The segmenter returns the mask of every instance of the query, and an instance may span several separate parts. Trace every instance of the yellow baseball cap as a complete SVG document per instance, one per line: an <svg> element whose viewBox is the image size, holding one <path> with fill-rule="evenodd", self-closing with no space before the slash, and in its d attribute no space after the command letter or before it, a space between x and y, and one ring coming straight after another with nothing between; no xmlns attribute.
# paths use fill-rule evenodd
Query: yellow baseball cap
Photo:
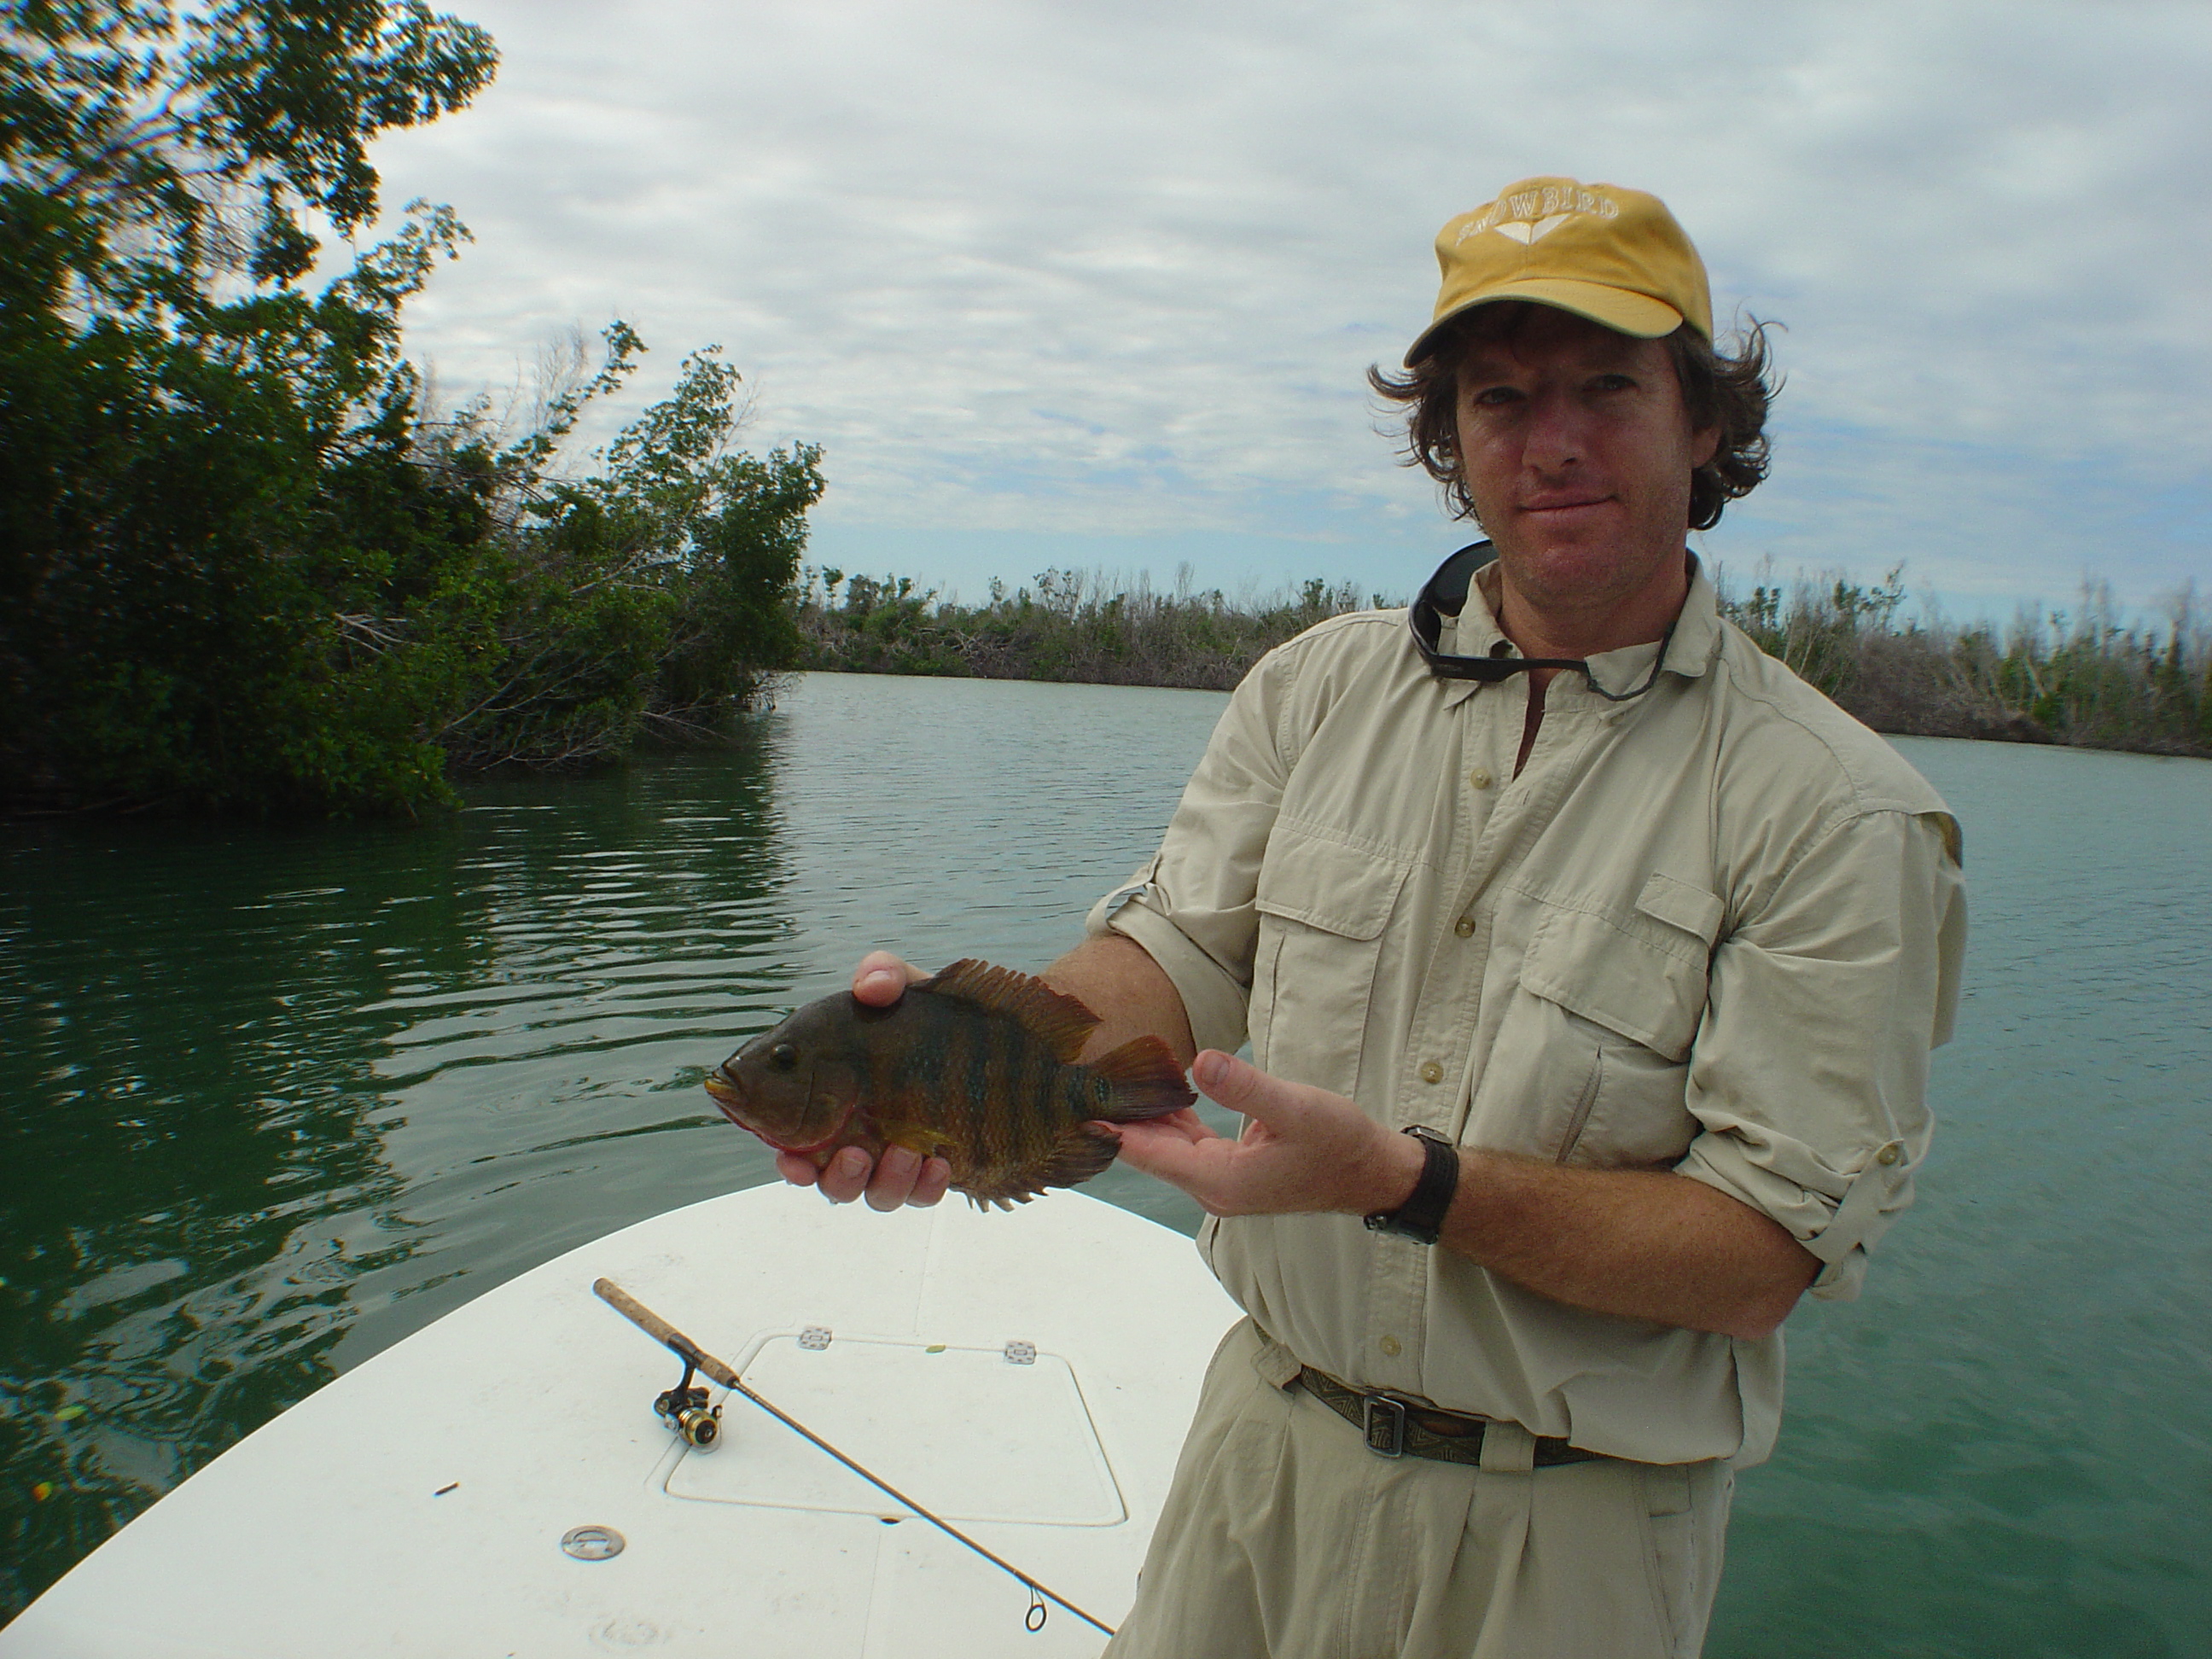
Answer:
<svg viewBox="0 0 2212 1659"><path fill-rule="evenodd" d="M1623 333L1641 337L1662 337L1686 321L1710 341L1713 331L1708 278L1698 252L1662 202L1644 192L1559 177L1537 177L1514 183L1487 204L1449 221L1435 240L1443 282L1432 321L1403 360L1409 368L1426 353L1442 324L1474 307L1499 301L1527 301L1565 309Z"/></svg>

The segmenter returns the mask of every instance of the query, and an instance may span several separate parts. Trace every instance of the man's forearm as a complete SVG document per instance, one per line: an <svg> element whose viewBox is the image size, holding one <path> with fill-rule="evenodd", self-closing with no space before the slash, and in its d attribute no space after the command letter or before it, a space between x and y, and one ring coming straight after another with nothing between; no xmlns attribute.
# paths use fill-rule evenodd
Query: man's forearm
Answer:
<svg viewBox="0 0 2212 1659"><path fill-rule="evenodd" d="M1462 1149L1460 1183L1439 1241L1445 1247L1554 1300L1593 1310L1747 1338L1763 1337L1782 1322L1819 1270L1819 1261L1777 1222L1705 1183L1667 1171L1577 1169L1486 1151Z"/></svg>
<svg viewBox="0 0 2212 1659"><path fill-rule="evenodd" d="M1085 1044L1085 1057L1096 1058L1137 1036L1160 1036L1187 1069L1196 1053L1187 1012L1172 981L1148 952L1132 940L1117 933L1090 936L1049 966L1042 977L1054 988L1082 1000L1102 1022Z"/></svg>
<svg viewBox="0 0 2212 1659"><path fill-rule="evenodd" d="M1559 1302L1605 1313L1749 1338L1765 1336L1783 1320L1817 1272L1819 1262L1773 1220L1705 1183L1665 1171L1574 1169L1478 1149L1460 1148L1461 1177L1438 1244ZM1238 1138L1218 1136L1192 1114L1119 1127L1124 1160L1181 1188L1214 1215L1392 1212L1413 1192L1426 1157L1419 1141L1377 1124L1347 1097L1267 1075L1231 1057L1211 1050L1197 1058L1193 1079L1206 1095L1250 1120Z"/></svg>
<svg viewBox="0 0 2212 1659"><path fill-rule="evenodd" d="M1744 1337L1765 1336L1788 1315L1820 1265L1779 1224L1713 1188L1665 1171L1588 1170L1462 1147L1461 1181L1439 1243L1547 1297L1592 1310ZM1140 1034L1159 1035L1186 1066L1195 1057L1188 1017L1173 982L1149 954L1129 939L1109 934L1088 938L1045 970L1048 983L1084 1001L1102 1021L1084 1051L1092 1058ZM1319 1157L1334 1170L1291 1180L1284 1191L1231 1199L1183 1182L1216 1212L1316 1206L1393 1210L1410 1194L1424 1159L1417 1143L1364 1121L1351 1102L1301 1089L1328 1106L1311 1122L1345 1119ZM1176 1170L1155 1167L1154 1173L1176 1180Z"/></svg>

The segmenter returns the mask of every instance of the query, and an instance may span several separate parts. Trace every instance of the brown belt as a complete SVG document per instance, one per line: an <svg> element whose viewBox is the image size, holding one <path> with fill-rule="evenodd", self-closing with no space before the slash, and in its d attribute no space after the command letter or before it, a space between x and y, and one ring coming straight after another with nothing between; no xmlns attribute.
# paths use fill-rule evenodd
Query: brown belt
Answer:
<svg viewBox="0 0 2212 1659"><path fill-rule="evenodd" d="M1385 1457L1411 1456L1479 1467L1487 1419L1449 1412L1395 1395L1358 1389L1310 1367L1302 1367L1297 1379L1316 1398L1360 1428L1368 1449ZM1547 1467L1596 1460L1603 1455L1577 1447L1564 1438L1539 1437L1534 1438L1534 1466Z"/></svg>

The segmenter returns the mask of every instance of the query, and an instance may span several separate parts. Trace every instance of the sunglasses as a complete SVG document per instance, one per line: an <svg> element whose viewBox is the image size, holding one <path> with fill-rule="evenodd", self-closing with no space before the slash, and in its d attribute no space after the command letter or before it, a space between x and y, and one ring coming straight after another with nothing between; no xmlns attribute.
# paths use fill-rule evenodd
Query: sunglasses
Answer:
<svg viewBox="0 0 2212 1659"><path fill-rule="evenodd" d="M1585 659L1500 656L1467 656L1440 652L1435 647L1443 616L1457 617L1464 608L1473 575L1498 557L1493 544L1486 540L1457 550L1436 570L1408 610L1408 619L1415 646L1430 672L1437 678L1498 684L1517 673L1537 669L1569 669L1580 672L1595 696L1612 702L1631 702L1652 689L1662 668L1679 616L1666 629L1647 679L1632 690L1614 694L1598 683Z"/></svg>

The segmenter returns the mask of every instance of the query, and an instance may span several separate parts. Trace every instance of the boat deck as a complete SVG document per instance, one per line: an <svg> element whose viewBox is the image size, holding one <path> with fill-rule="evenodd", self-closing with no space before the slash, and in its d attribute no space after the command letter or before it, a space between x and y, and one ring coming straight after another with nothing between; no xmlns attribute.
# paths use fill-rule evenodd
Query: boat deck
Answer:
<svg viewBox="0 0 2212 1659"><path fill-rule="evenodd" d="M609 1277L818 1434L1106 1624L1124 1614L1208 1355L1236 1312L1182 1236L1077 1193L1057 1192L1010 1213L978 1213L959 1200L890 1215L832 1208L811 1192L769 1186L714 1199L630 1226L522 1274L338 1378L210 1464L96 1551L0 1633L0 1659L593 1654L629 1650L815 1658L1095 1655L1103 1637L1059 1607L1031 1633L1028 1589L896 1504L740 1396L724 1396L721 1444L690 1449L653 1414L652 1401L682 1370L674 1356L592 1293L594 1279ZM596 1560L565 1553L562 1540L580 1528L619 1534L620 1553Z"/></svg>

